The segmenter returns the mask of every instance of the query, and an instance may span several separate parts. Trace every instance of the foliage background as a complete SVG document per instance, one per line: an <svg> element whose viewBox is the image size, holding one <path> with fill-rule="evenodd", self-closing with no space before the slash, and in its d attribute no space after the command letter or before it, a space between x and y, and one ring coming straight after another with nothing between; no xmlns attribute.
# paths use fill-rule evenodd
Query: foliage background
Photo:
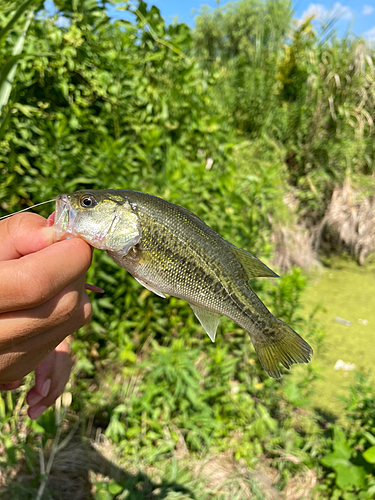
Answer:
<svg viewBox="0 0 375 500"><path fill-rule="evenodd" d="M244 0L210 11L202 10L193 30L184 24L166 25L157 8L143 2L119 4L131 16L129 20L110 20L101 1L55 0L56 14L43 11L43 2L31 1L1 2L0 67L0 205L4 214L79 188L126 188L149 192L192 210L229 241L268 261L274 256L278 230L301 226L313 236L325 217L335 189L347 184L367 198L374 188L374 53L365 42L350 35L338 39L331 25L315 28L311 20L296 24L289 1ZM69 391L54 413L52 409L33 423L25 417L24 390L13 395L3 393L0 404L1 487L5 498L66 498L76 488L78 498L243 498L297 498L369 499L374 497L375 427L372 386L360 375L347 403L344 423L337 424L309 405L312 383L319 375L314 365L296 367L279 382L264 374L248 339L239 328L224 317L216 344L210 344L185 302L171 297L167 302L143 289L104 254L96 253L87 280L107 290L103 298L93 298L93 322L76 334L73 346L76 363ZM324 335L312 317L304 321L299 312L306 279L300 269L293 269L276 283L260 280L251 284L272 312L301 332L319 354ZM104 442L111 451L109 459L117 464L117 473L87 474L105 452L91 447ZM75 464L75 476L57 460L69 449L66 462ZM66 492L58 481L58 472L73 480ZM82 491L77 486L77 470L87 471ZM213 471L224 470L214 482Z"/></svg>

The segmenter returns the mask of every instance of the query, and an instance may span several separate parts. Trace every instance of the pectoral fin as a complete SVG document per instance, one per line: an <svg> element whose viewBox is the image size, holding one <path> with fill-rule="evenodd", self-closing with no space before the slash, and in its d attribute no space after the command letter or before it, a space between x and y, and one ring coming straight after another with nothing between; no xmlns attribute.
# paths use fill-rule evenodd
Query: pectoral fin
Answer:
<svg viewBox="0 0 375 500"><path fill-rule="evenodd" d="M150 285L146 283L140 279L134 276L133 276L139 283L147 289L159 296L163 298L165 298L165 295L154 288Z"/></svg>
<svg viewBox="0 0 375 500"><path fill-rule="evenodd" d="M199 307L191 304L189 304L197 318L208 335L213 342L215 342L215 338L217 329L220 319L220 315L210 312Z"/></svg>
<svg viewBox="0 0 375 500"><path fill-rule="evenodd" d="M231 249L236 258L240 263L244 269L248 279L251 279L257 277L272 277L277 278L279 276L267 266L263 263L257 258L248 252L242 249L233 246Z"/></svg>

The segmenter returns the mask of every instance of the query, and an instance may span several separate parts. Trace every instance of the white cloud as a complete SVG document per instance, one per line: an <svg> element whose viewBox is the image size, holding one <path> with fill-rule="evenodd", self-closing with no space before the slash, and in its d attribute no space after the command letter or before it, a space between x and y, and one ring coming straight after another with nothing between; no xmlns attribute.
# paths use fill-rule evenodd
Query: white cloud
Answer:
<svg viewBox="0 0 375 500"><path fill-rule="evenodd" d="M371 41L375 41L375 26L369 30L363 34L363 35Z"/></svg>
<svg viewBox="0 0 375 500"><path fill-rule="evenodd" d="M301 18L304 19L314 16L314 19L318 21L323 21L329 17L333 16L342 19L347 20L351 20L354 14L351 8L343 5L339 2L335 2L329 10L325 6L321 4L317 4L311 3L303 13Z"/></svg>
<svg viewBox="0 0 375 500"><path fill-rule="evenodd" d="M66 27L70 26L71 21L70 20L70 19L64 16L60 15L57 19L55 23L56 26L61 27Z"/></svg>
<svg viewBox="0 0 375 500"><path fill-rule="evenodd" d="M303 13L302 15L302 19L310 18L310 17L314 16L315 19L320 21L327 17L328 12L326 8L321 4L315 4L311 3Z"/></svg>
<svg viewBox="0 0 375 500"><path fill-rule="evenodd" d="M350 7L342 5L340 2L335 2L332 7L331 11L330 12L338 17L342 19L350 20L354 17L354 13Z"/></svg>
<svg viewBox="0 0 375 500"><path fill-rule="evenodd" d="M365 17L366 16L373 14L374 10L374 7L370 5L364 5L363 8L362 13Z"/></svg>

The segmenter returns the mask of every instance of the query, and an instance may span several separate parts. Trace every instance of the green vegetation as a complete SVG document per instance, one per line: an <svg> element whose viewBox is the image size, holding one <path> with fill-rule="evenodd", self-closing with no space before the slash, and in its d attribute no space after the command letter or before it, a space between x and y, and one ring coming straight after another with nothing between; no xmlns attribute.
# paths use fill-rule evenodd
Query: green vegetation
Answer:
<svg viewBox="0 0 375 500"><path fill-rule="evenodd" d="M357 230L374 201L368 196L374 186L374 52L364 41L350 36L337 39L331 25L315 28L310 19L296 25L289 1L244 0L200 14L193 30L184 24L166 25L157 8L142 3L123 5L128 20L110 20L101 1L55 0L57 12L52 16L43 10L42 1L1 1L0 17L0 206L4 214L79 188L129 188L155 194L194 211L225 238L269 262L274 258L287 269L308 246L312 256L317 249L328 252L339 243L362 260L374 249L374 237L364 240ZM256 358L249 338L234 324L223 318L215 345L206 336L186 303L173 297L165 301L143 288L104 254L97 252L87 280L107 290L103 298L93 298L93 321L76 334L73 346L76 363L67 394L35 423L25 417L24 397L29 378L20 390L0 396L0 491L4 498L68 498L123 499L263 499L278 494L289 499L370 499L375 496L375 392L368 376L358 375L343 408L340 423L317 407L320 367L315 360L310 366L296 366L279 381L268 378ZM292 268L278 280L256 280L252 286L272 312L295 328L314 348L316 358L324 359L326 342L315 313L306 318L301 306L307 278L300 269ZM354 220L335 216L338 206L359 216ZM352 222L349 240L341 229ZM343 197L344 188L357 196ZM375 234L370 223L366 231Z"/></svg>

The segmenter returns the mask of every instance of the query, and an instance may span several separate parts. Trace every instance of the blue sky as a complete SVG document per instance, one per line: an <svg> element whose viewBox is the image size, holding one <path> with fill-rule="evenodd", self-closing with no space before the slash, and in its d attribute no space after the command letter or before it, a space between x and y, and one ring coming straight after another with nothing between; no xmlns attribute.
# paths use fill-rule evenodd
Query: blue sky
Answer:
<svg viewBox="0 0 375 500"><path fill-rule="evenodd" d="M316 2L312 2L301 0L297 0L293 2L296 19L301 19L305 16L315 14L316 18L321 19L326 17L328 13L334 11L340 18L337 23L337 28L340 33L344 33L351 25L355 34L364 36L367 38L375 41L375 4L374 0L350 0L339 2L334 2L323 0ZM160 9L161 13L167 22L172 22L176 17L181 22L185 22L192 26L194 25L194 18L199 11L201 5L207 5L214 9L219 3L214 0L184 0L180 1L172 0L146 0L149 5L154 4ZM221 1L222 6L227 2Z"/></svg>
<svg viewBox="0 0 375 500"><path fill-rule="evenodd" d="M303 0L295 0L293 3L295 18L300 19L314 15L317 21L322 20L333 14L338 18L336 26L339 35L343 35L351 27L352 31L357 35L361 35L375 43L375 0L345 0L332 2L328 0L322 0L315 2ZM176 19L180 22L184 22L194 27L194 17L199 13L201 5L207 5L213 9L220 3L222 6L228 2L224 0L220 2L216 0L180 0L179 2L175 0L145 0L150 5L156 5L160 10L162 15L167 22L172 22ZM116 12L114 8L109 8L111 17L127 17L124 11ZM48 10L53 11L53 7L52 0L46 0L45 4Z"/></svg>

